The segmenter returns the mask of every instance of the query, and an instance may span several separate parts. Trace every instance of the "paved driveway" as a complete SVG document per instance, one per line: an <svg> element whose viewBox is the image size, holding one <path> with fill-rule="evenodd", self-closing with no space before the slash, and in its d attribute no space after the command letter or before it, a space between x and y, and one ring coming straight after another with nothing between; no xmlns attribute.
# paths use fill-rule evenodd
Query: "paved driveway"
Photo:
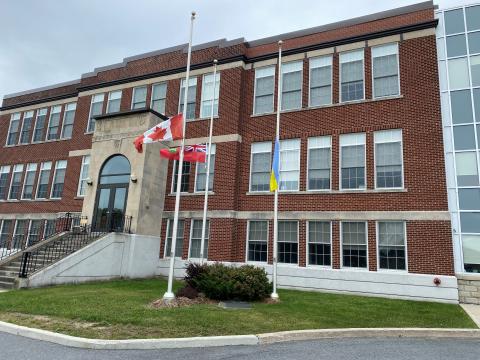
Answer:
<svg viewBox="0 0 480 360"><path fill-rule="evenodd" d="M0 333L0 359L31 360L95 360L105 359L120 360L127 359L142 360L181 359L196 360L211 359L246 360L250 359L260 360L267 359L286 360L298 359L305 360L334 359L351 360L357 359L372 360L380 359L384 360L428 359L441 360L445 359L480 360L480 341L474 340L443 339L437 340L415 339L351 339L308 341L283 343L264 346L245 346L214 348L192 349L125 351L103 350L86 350L70 348L54 344L32 340L17 336Z"/></svg>

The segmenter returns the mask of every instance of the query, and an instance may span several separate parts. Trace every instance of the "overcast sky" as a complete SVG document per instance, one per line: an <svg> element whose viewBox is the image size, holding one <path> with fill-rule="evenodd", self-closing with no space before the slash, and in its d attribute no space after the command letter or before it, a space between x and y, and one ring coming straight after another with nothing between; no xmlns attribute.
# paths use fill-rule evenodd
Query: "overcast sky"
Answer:
<svg viewBox="0 0 480 360"><path fill-rule="evenodd" d="M222 38L232 39L240 37L252 40L347 19L419 2L419 0L265 0L182 0L167 1L162 0L0 0L1 19L0 24L0 99L7 94L76 79L97 67L120 62L126 57L188 42L188 28L190 12L194 10L198 13L194 33L194 45ZM464 0L434 0L442 7L450 7L465 2Z"/></svg>

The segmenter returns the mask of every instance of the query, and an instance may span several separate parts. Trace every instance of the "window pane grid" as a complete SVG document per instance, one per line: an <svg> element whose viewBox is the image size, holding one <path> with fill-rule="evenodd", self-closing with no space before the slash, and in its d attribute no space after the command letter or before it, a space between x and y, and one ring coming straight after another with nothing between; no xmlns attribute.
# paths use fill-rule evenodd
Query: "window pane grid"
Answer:
<svg viewBox="0 0 480 360"><path fill-rule="evenodd" d="M247 261L267 262L268 236L268 221L250 221L248 224L248 248Z"/></svg>
<svg viewBox="0 0 480 360"><path fill-rule="evenodd" d="M298 263L298 223L295 221L278 221L278 263L289 263L294 264Z"/></svg>
<svg viewBox="0 0 480 360"><path fill-rule="evenodd" d="M331 264L330 223L328 222L308 221L308 261L309 265L313 265L330 266Z"/></svg>
<svg viewBox="0 0 480 360"><path fill-rule="evenodd" d="M379 222L378 227L379 265L381 269L406 270L406 265L405 237L404 228L404 223L400 222Z"/></svg>
<svg viewBox="0 0 480 360"><path fill-rule="evenodd" d="M367 243L366 224L363 222L342 222L342 265L346 267L367 268Z"/></svg>
<svg viewBox="0 0 480 360"><path fill-rule="evenodd" d="M175 247L175 257L182 257L183 250L184 228L184 220L179 219L177 226L177 235ZM169 219L168 226L168 230L166 242L166 246L165 257L170 257L171 253L173 227L174 219Z"/></svg>
<svg viewBox="0 0 480 360"><path fill-rule="evenodd" d="M200 258L201 241L202 235L203 220L193 220L192 229L192 233L190 245L190 258ZM204 241L204 245L203 258L208 259L208 250L209 230L210 222L208 219L206 222L206 228Z"/></svg>

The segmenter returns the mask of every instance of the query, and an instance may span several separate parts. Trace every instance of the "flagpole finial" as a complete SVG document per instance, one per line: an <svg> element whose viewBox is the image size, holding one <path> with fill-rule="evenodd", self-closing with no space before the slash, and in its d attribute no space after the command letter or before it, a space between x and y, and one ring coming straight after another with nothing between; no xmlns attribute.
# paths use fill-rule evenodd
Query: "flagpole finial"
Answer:
<svg viewBox="0 0 480 360"><path fill-rule="evenodd" d="M192 19L195 19L196 15L196 12L194 11L192 11L191 16L192 14Z"/></svg>
<svg viewBox="0 0 480 360"><path fill-rule="evenodd" d="M282 46L283 42L282 40L279 40L278 43L279 46Z"/></svg>
<svg viewBox="0 0 480 360"><path fill-rule="evenodd" d="M213 62L214 65L217 65L218 64L218 60L216 59L214 59Z"/></svg>

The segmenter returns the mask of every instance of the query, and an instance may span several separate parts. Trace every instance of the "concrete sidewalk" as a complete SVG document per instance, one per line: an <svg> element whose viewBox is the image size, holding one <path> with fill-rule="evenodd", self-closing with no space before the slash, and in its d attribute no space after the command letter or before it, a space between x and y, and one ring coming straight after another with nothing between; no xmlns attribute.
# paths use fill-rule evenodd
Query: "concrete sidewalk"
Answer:
<svg viewBox="0 0 480 360"><path fill-rule="evenodd" d="M468 304L460 304L461 306L465 311L472 319L480 329L480 305Z"/></svg>

